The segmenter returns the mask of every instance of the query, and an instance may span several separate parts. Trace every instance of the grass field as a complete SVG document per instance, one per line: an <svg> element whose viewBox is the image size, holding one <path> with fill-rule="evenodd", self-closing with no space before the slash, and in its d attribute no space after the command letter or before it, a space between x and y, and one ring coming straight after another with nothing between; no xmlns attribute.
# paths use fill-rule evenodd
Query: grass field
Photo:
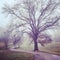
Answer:
<svg viewBox="0 0 60 60"><path fill-rule="evenodd" d="M33 60L34 59L34 55L31 53L24 52L20 51L22 52L16 51L4 50L0 50L0 60ZM44 52L51 53L52 54L59 55L60 57L60 42L55 42L57 43L52 43L48 45L47 45L44 47L40 47L40 53L41 51Z"/></svg>
<svg viewBox="0 0 60 60"><path fill-rule="evenodd" d="M40 50L46 52L58 55L60 55L60 42L55 42L53 43L52 43L48 45L47 45L44 47L40 47Z"/></svg>
<svg viewBox="0 0 60 60"><path fill-rule="evenodd" d="M21 52L8 51L0 51L0 60L33 60L33 54Z"/></svg>

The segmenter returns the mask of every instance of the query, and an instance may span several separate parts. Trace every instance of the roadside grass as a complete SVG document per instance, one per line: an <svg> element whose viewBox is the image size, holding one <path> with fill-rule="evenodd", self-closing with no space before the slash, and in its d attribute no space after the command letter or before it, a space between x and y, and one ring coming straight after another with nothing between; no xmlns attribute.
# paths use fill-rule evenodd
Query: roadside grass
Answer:
<svg viewBox="0 0 60 60"><path fill-rule="evenodd" d="M9 51L5 51L1 50L0 53L0 60L33 60L33 54L30 53L20 52Z"/></svg>
<svg viewBox="0 0 60 60"><path fill-rule="evenodd" d="M52 43L44 47L40 47L40 51L41 51L53 54L58 55L60 56L60 42L56 42Z"/></svg>
<svg viewBox="0 0 60 60"><path fill-rule="evenodd" d="M34 59L34 55L32 53L22 52L23 51L19 52L21 51L16 51L4 50L0 50L0 60L33 60ZM59 55L60 57L60 42L55 42L57 43L52 43L48 45L47 45L44 47L40 47L39 54L42 50L42 52L52 53L51 54Z"/></svg>

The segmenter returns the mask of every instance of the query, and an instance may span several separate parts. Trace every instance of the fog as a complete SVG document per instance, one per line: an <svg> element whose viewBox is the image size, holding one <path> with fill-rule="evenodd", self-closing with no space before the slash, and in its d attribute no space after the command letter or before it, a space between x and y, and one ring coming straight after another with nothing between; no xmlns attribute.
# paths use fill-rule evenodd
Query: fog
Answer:
<svg viewBox="0 0 60 60"><path fill-rule="evenodd" d="M6 0L0 0L0 36L4 35L5 30L6 32L7 27L10 23L11 18L6 16L6 15L2 13L2 8L5 3L9 4L11 6L15 3L14 0L8 0L10 1ZM46 32L47 34L51 35L51 37L54 41L57 40L59 41L60 35L60 28L59 27L55 30L56 29L51 29ZM27 36L26 39L28 40ZM57 11L59 12L58 9ZM25 44L26 44L26 43L25 42Z"/></svg>

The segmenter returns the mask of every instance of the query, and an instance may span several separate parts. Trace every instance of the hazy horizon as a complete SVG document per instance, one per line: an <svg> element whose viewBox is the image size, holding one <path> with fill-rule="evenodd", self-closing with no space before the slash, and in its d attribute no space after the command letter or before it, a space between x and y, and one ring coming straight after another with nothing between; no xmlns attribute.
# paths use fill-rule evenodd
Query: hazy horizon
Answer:
<svg viewBox="0 0 60 60"><path fill-rule="evenodd" d="M10 17L6 17L6 15L2 13L2 6L3 8L4 4L6 4L6 3L10 5L14 4L14 0L8 0L10 1L6 0L0 0L0 28L1 26L0 31L1 32L3 33L4 30L7 29L7 26L10 22ZM54 35L59 36L59 34L60 30L58 33L58 31L53 31L51 30L47 32L53 36L56 36ZM1 36L1 33L0 34Z"/></svg>

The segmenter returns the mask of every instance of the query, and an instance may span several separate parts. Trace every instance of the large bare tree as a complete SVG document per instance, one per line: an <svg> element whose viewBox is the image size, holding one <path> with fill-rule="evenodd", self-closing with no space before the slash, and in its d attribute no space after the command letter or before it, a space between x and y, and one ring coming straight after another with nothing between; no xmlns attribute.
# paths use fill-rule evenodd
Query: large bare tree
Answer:
<svg viewBox="0 0 60 60"><path fill-rule="evenodd" d="M12 15L14 17L20 20L20 24L16 25L15 29L16 28L20 28L20 30L22 26L24 28L22 28L24 32L25 33L29 34L32 39L33 39L34 45L34 51L38 50L38 42L37 44L38 35L39 35L46 30L51 28L52 27L53 28L57 26L57 23L60 19L60 14L58 14L57 10L59 6L60 2L55 1L51 0L23 0L20 2L18 2L12 6L6 5L5 6L3 9L4 9L4 13L5 12ZM27 29L24 29L25 28Z"/></svg>

